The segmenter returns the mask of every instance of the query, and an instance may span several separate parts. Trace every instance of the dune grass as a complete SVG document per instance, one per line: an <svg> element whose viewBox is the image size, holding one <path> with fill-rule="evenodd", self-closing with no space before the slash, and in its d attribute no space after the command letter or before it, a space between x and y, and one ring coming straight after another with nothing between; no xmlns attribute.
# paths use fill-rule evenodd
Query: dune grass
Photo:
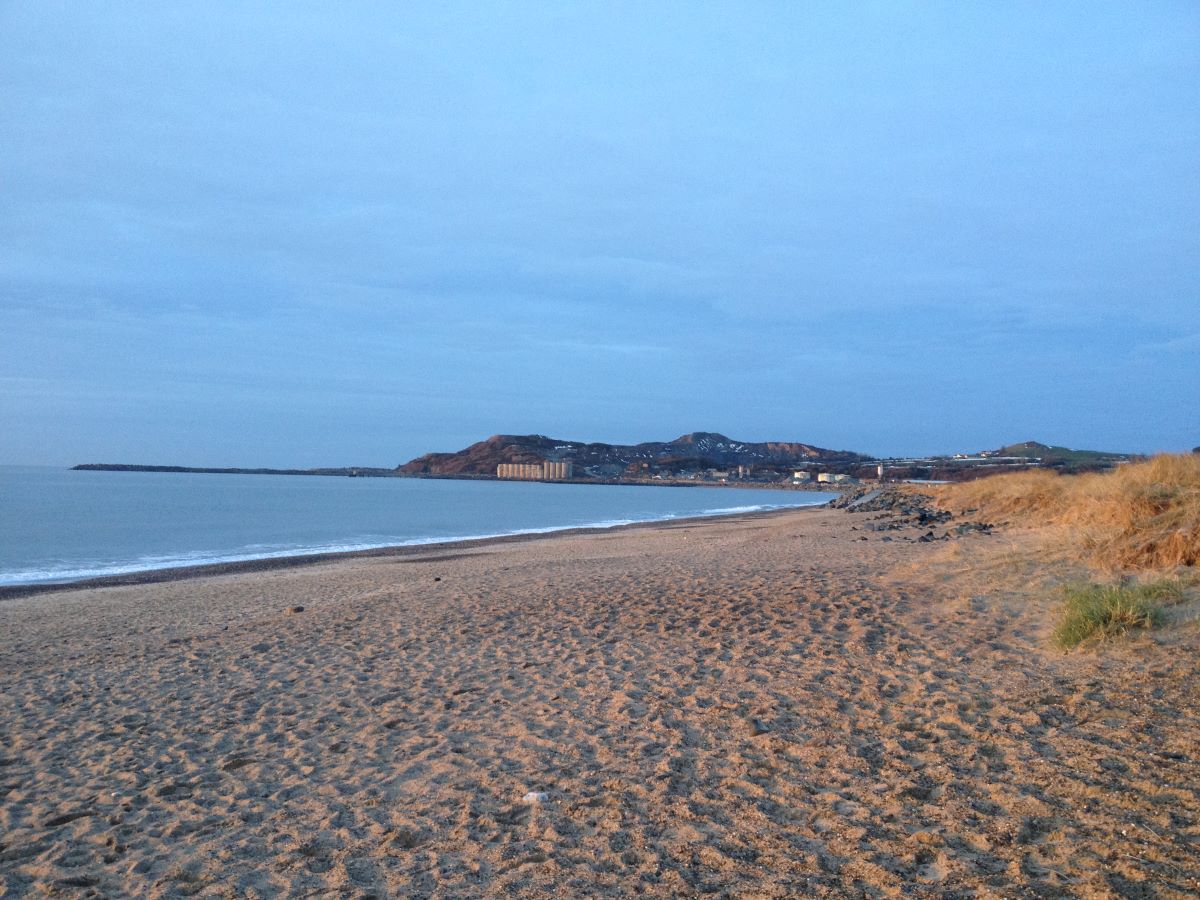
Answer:
<svg viewBox="0 0 1200 900"><path fill-rule="evenodd" d="M1124 465L1104 474L1060 475L1043 469L942 487L937 503L952 511L1015 525L1058 526L1051 534L1066 538L1050 542L1043 564L1070 571L1080 563L1109 575L1103 582L1074 583L1064 589L1060 616L1053 633L1055 643L1066 649L1120 635L1131 630L1154 627L1173 617L1166 609L1192 596L1183 586L1200 584L1196 567L1200 557L1200 454L1160 455L1146 461ZM1127 573L1159 574L1158 580L1134 580Z"/></svg>
<svg viewBox="0 0 1200 900"><path fill-rule="evenodd" d="M1062 648L1069 649L1087 641L1114 637L1136 628L1150 628L1161 624L1165 617L1164 607L1183 598L1183 589L1177 580L1161 579L1156 581L1138 584L1078 584L1065 587L1062 615L1054 631L1054 640Z"/></svg>
<svg viewBox="0 0 1200 900"><path fill-rule="evenodd" d="M1128 464L1102 474L1060 475L1044 470L992 477L945 487L939 493L939 503L955 511L975 510L974 514L998 521L1066 526L1087 562L1111 570L1164 570L1182 566L1195 567L1200 559L1200 454L1160 455L1144 462Z"/></svg>

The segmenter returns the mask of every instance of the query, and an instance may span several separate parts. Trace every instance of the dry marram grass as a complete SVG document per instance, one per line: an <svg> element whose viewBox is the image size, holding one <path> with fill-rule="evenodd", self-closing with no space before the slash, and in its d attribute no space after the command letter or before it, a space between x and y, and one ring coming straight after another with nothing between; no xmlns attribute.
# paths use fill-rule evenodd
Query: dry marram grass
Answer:
<svg viewBox="0 0 1200 900"><path fill-rule="evenodd" d="M1165 455L1143 462L1125 465L1109 473L1063 476L1043 470L983 479L942 489L938 502L954 511L976 510L983 516L1037 525L1066 525L1090 562L1108 569L1153 570L1195 565L1200 557L1200 454Z"/></svg>

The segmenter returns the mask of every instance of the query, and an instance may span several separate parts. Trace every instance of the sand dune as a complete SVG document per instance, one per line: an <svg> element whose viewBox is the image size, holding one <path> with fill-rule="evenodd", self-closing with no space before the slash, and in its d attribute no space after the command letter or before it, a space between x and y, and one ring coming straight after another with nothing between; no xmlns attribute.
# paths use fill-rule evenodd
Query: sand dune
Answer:
<svg viewBox="0 0 1200 900"><path fill-rule="evenodd" d="M668 896L945 895L1188 896L1200 889L1200 732L1196 629L1102 654L1057 654L1045 644L1046 609L946 572L1002 567L1023 536L966 535L952 549L856 532L853 513L812 511L569 536L163 583L45 594L0 603L0 886L6 896L49 894L255 896Z"/></svg>

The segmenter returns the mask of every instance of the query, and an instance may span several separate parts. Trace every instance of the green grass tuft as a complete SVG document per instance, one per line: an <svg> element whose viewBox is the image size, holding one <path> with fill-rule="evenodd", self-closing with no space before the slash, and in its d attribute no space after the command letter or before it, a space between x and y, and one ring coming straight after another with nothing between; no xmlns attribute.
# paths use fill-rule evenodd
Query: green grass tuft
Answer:
<svg viewBox="0 0 1200 900"><path fill-rule="evenodd" d="M1055 642L1064 649L1070 649L1085 641L1117 636L1133 628L1149 628L1161 624L1164 618L1164 605L1179 602L1183 597L1183 588L1177 580L1160 579L1153 582L1111 585L1091 584L1074 585L1065 589L1063 615L1054 633Z"/></svg>

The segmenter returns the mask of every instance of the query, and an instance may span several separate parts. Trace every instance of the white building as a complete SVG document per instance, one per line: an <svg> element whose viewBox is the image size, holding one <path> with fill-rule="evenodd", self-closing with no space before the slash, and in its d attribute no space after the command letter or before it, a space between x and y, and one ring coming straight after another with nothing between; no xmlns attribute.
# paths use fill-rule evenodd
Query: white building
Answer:
<svg viewBox="0 0 1200 900"><path fill-rule="evenodd" d="M837 473L818 473L817 480L820 483L849 483L853 481L853 477L847 474Z"/></svg>

